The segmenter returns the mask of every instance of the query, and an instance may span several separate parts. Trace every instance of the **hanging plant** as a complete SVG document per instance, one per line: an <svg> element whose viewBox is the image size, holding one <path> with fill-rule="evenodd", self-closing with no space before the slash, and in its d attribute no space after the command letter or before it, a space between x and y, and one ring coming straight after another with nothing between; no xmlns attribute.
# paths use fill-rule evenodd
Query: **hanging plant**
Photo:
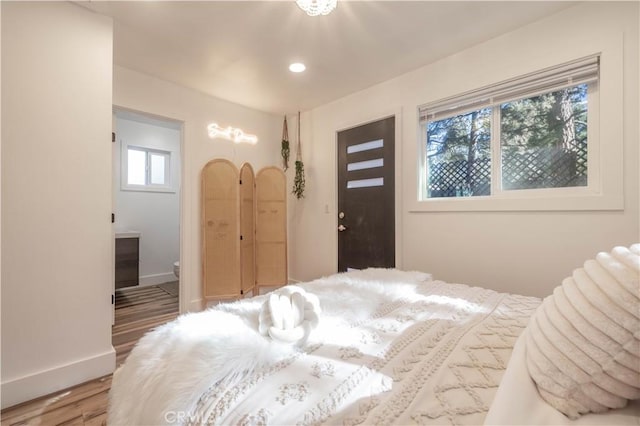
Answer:
<svg viewBox="0 0 640 426"><path fill-rule="evenodd" d="M304 197L305 184L304 167L301 156L300 126L300 112L298 112L298 126L297 130L298 134L297 145L297 152L295 166L295 172L294 185L292 193L295 194L296 198L299 199Z"/></svg>
<svg viewBox="0 0 640 426"><path fill-rule="evenodd" d="M299 160L296 160L295 165L296 172L294 182L293 194L295 194L298 199L303 198L304 196L305 183L304 168L303 162Z"/></svg>
<svg viewBox="0 0 640 426"><path fill-rule="evenodd" d="M289 168L290 146L288 138L288 132L286 114L284 118L283 128L281 148L281 155L283 159L283 170L285 171Z"/></svg>

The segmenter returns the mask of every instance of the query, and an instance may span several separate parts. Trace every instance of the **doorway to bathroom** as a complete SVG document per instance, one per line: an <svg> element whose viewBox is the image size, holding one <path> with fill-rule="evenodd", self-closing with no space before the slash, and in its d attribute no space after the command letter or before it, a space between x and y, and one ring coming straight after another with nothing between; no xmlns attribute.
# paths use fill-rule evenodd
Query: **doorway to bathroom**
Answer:
<svg viewBox="0 0 640 426"><path fill-rule="evenodd" d="M114 297L113 344L119 357L126 353L133 333L135 338L151 324L156 325L168 315L173 315L179 305L180 271L180 195L182 122L119 108L113 108L113 208L114 252ZM126 321L126 327L119 323L120 319Z"/></svg>

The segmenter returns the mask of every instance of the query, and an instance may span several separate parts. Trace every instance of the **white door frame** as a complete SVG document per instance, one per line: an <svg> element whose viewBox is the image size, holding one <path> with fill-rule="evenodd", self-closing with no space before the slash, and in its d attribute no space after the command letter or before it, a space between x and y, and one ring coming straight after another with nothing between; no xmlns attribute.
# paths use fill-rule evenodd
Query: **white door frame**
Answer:
<svg viewBox="0 0 640 426"><path fill-rule="evenodd" d="M179 254L180 276L178 279L179 297L179 313L181 314L189 311L188 293L183 284L183 274L185 262L184 255L184 241L185 237L186 221L184 209L184 182L186 181L185 160L185 124L184 120L173 118L121 106L113 104L113 128L115 133L115 115L116 111L129 112L149 117L158 120L179 123L180 127L180 172L178 185L180 189L179 208ZM114 302L113 307L113 314L112 325L115 320L115 228L112 224L112 281ZM112 189L112 212L115 212L115 191ZM117 144L112 148L117 152L113 155L120 155L120 151L117 147ZM114 171L112 165L113 174L120 171ZM112 183L114 177L112 175Z"/></svg>

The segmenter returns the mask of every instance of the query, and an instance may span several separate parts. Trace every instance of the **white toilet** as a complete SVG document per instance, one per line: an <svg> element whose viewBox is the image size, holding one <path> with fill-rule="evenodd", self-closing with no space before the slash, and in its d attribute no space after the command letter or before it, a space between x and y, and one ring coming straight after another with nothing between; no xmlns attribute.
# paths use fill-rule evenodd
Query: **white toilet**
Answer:
<svg viewBox="0 0 640 426"><path fill-rule="evenodd" d="M180 278L179 277L180 268L179 261L175 261L173 265L173 271L176 278Z"/></svg>

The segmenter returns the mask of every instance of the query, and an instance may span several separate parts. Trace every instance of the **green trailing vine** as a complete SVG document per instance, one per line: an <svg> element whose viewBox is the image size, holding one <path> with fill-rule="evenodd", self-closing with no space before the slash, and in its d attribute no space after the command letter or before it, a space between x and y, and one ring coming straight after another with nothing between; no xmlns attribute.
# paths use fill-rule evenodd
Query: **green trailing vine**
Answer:
<svg viewBox="0 0 640 426"><path fill-rule="evenodd" d="M286 171L288 169L288 165L290 153L289 141L284 139L282 141L281 153L283 160L283 169Z"/></svg>
<svg viewBox="0 0 640 426"><path fill-rule="evenodd" d="M296 160L295 165L296 172L294 180L294 185L292 193L299 199L304 197L305 184L304 167L303 162L299 160Z"/></svg>
<svg viewBox="0 0 640 426"><path fill-rule="evenodd" d="M290 146L288 138L288 132L286 114L284 118L283 129L281 148L281 155L283 159L283 170L286 171L289 167L290 150Z"/></svg>
<svg viewBox="0 0 640 426"><path fill-rule="evenodd" d="M294 181L294 185L292 193L295 194L296 198L300 199L304 197L305 184L304 167L301 156L300 124L300 112L298 112L298 122L297 131L298 135L297 142L297 152L295 166L296 171Z"/></svg>

